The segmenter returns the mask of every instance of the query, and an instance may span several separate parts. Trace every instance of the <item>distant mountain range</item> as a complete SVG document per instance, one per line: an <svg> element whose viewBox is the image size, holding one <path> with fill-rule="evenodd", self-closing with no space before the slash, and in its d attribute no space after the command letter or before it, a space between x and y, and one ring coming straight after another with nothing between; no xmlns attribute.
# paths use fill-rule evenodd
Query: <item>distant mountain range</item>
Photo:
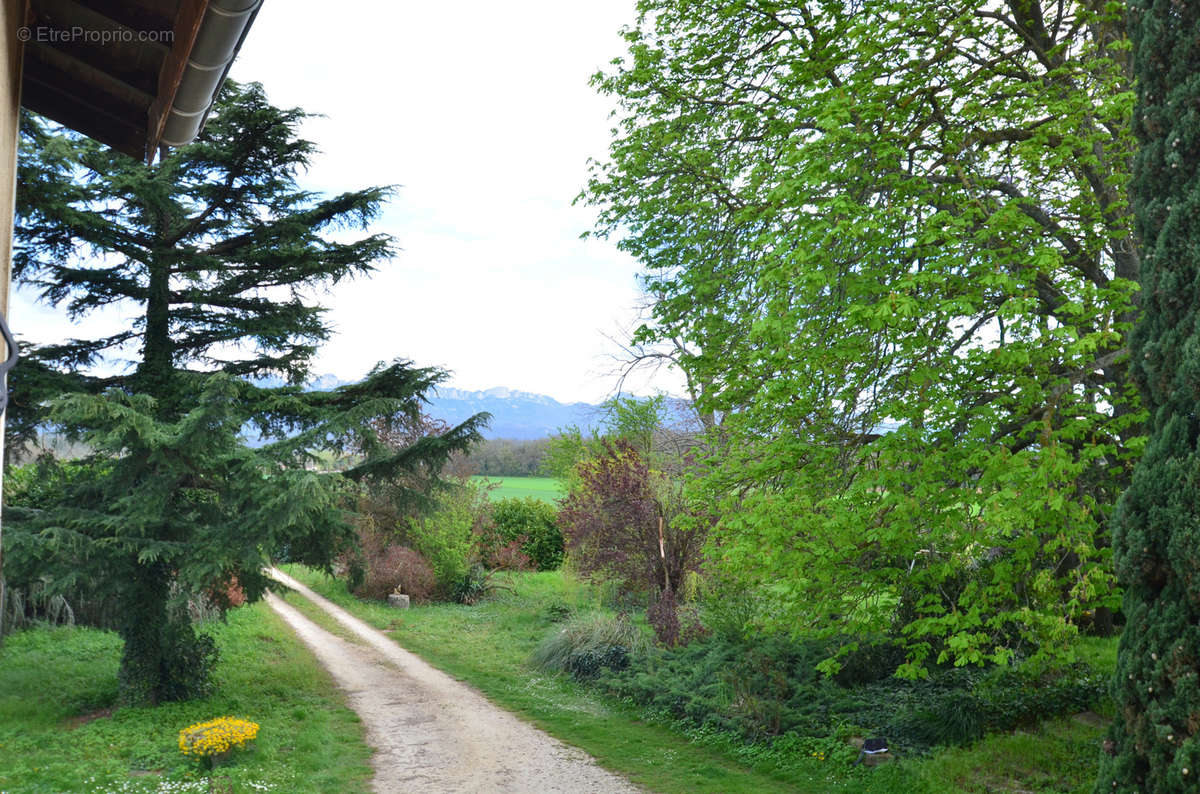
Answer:
<svg viewBox="0 0 1200 794"><path fill-rule="evenodd" d="M585 428L596 421L597 406L581 402L565 404L547 396L498 387L480 391L468 391L440 386L431 397L428 413L433 417L455 425L480 412L492 413L491 426L483 434L488 438L535 439L547 437L561 428L574 424Z"/></svg>
<svg viewBox="0 0 1200 794"><path fill-rule="evenodd" d="M480 412L489 412L493 417L490 426L484 433L485 438L502 438L523 440L544 438L569 425L578 425L585 429L596 421L598 406L581 402L564 404L548 396L498 387L477 392L439 386L430 396L427 412L431 417L455 425ZM329 390L349 383L329 374L315 376L306 386L306 390ZM255 380L258 385L269 387L283 385L282 379L269 376Z"/></svg>

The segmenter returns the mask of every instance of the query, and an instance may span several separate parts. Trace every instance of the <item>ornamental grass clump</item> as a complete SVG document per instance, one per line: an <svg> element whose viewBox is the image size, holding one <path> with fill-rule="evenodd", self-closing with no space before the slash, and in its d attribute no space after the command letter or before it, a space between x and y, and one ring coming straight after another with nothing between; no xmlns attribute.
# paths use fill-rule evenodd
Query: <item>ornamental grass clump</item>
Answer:
<svg viewBox="0 0 1200 794"><path fill-rule="evenodd" d="M234 749L241 749L256 738L260 725L243 719L230 717L221 717L216 719L194 724L180 731L179 738L179 750L186 756L206 760L210 763L217 758L223 757Z"/></svg>
<svg viewBox="0 0 1200 794"><path fill-rule="evenodd" d="M594 679L605 668L620 670L629 666L631 659L641 656L645 651L645 642L638 628L631 623L626 615L613 616L597 614L574 617L548 635L531 656L531 664L540 670L568 672L578 679Z"/></svg>

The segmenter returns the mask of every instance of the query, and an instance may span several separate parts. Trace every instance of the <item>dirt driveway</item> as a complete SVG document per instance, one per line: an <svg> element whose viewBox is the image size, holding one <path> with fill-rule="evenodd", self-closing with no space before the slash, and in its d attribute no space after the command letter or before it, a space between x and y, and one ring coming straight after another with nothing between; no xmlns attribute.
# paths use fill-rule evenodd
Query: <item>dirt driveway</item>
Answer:
<svg viewBox="0 0 1200 794"><path fill-rule="evenodd" d="M583 792L599 794L622 794L639 791L627 781L597 766L584 752L568 746L491 704L475 690L437 670L381 633L277 570L271 572L276 579L312 601L349 631L356 641L351 643L321 628L289 604L270 594L266 600L307 645L347 695L348 702L366 725L368 744L375 749L373 790L381 794L458 792Z"/></svg>

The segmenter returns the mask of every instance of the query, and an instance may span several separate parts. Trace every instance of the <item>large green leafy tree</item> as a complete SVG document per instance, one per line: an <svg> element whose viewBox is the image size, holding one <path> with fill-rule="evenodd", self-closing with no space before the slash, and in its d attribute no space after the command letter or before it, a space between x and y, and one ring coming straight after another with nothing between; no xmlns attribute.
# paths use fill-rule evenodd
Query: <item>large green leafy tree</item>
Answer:
<svg viewBox="0 0 1200 794"><path fill-rule="evenodd" d="M356 481L410 482L431 490L450 455L477 440L484 415L401 447L387 443L388 428L417 420L426 393L444 374L401 362L379 367L361 382L326 392L305 392L301 386L316 345L330 333L308 292L369 271L393 250L386 235L330 233L346 227L364 227L378 212L388 190L375 187L330 198L303 191L295 182L314 149L295 135L304 113L271 107L259 86L228 85L202 138L149 167L30 117L25 123L20 165L17 275L75 318L116 303L135 314L132 324L107 337L32 348L13 384L18 433L49 424L82 438L94 454L56 479L63 487L8 498L6 575L16 586L48 578L53 589L109 604L125 643L121 667L122 694L128 701L159 702L203 692L213 656L211 644L193 630L185 605L199 594L218 595L234 580L254 600L268 585L263 570L274 552L323 567L354 535L343 514L344 491ZM345 473L322 475L308 470L314 451L355 448L361 461ZM272 442L253 450L242 439L248 425ZM276 389L257 385L270 375L291 382Z"/></svg>
<svg viewBox="0 0 1200 794"><path fill-rule="evenodd" d="M1138 97L1132 125L1141 145L1135 162L1132 192L1137 231L1143 243L1141 318L1131 337L1132 368L1152 418L1145 453L1119 503L1114 526L1115 555L1128 623L1120 644L1114 694L1119 707L1113 729L1115 753L1102 764L1096 792L1190 793L1200 788L1200 507L1200 417L1196 416L1200 386L1200 331L1197 326L1200 297L1200 36L1200 6L1168 0L1141 0L1130 5L1129 18Z"/></svg>
<svg viewBox="0 0 1200 794"><path fill-rule="evenodd" d="M767 623L829 632L903 630L912 675L924 659L975 663L1060 647L1073 630L1070 619L1113 601L1105 525L1135 449L1139 409L1128 381L1124 334L1132 320L1138 257L1124 194L1132 146L1127 128L1131 101L1120 7L1078 2L803 2L642 0L638 23L625 34L630 50L595 82L619 103L610 159L596 166L585 197L601 208L600 229L643 262L653 315L633 341L669 345L705 411L722 417L712 468L697 491L722 517L711 551L729 573L763 587Z"/></svg>

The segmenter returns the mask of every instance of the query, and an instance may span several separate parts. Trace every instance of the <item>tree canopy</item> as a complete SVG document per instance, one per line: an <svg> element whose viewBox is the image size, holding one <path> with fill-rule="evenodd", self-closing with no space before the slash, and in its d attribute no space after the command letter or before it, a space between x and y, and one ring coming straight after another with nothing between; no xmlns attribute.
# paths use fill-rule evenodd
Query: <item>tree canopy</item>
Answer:
<svg viewBox="0 0 1200 794"><path fill-rule="evenodd" d="M634 341L670 345L705 411L722 415L708 471L694 492L722 516L711 549L719 565L763 589L771 603L765 623L832 633L902 629L909 651L908 674L918 675L923 659L976 663L1053 649L1072 632L1070 619L1114 601L1105 525L1137 447L1140 408L1128 378L1125 336L1134 314L1138 254L1125 195L1132 145L1128 124L1132 98L1120 7L1077 2L878 3L642 0L638 23L624 34L630 51L594 82L619 104L609 158L595 166L584 198L601 208L600 229L642 262L653 313Z"/></svg>

